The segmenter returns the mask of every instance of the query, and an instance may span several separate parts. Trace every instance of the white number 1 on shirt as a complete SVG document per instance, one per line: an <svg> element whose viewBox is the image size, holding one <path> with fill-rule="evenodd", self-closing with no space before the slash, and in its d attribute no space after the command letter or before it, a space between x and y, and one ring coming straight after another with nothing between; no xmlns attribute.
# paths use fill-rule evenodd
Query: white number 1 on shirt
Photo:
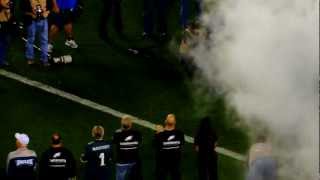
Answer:
<svg viewBox="0 0 320 180"><path fill-rule="evenodd" d="M100 166L105 166L105 154L104 153L100 153L99 157L100 159Z"/></svg>

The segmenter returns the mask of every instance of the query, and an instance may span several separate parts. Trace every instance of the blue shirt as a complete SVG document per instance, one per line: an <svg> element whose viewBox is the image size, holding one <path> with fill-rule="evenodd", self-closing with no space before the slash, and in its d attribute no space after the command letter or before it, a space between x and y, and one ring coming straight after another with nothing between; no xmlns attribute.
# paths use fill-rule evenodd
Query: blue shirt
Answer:
<svg viewBox="0 0 320 180"><path fill-rule="evenodd" d="M61 9L59 10L68 10L76 8L77 2L77 0L56 0L57 3L59 8Z"/></svg>

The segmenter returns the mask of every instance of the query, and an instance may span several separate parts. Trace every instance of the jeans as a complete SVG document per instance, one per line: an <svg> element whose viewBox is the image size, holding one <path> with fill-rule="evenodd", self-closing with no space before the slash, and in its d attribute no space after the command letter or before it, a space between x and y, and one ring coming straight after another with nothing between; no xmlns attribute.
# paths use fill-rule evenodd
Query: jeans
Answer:
<svg viewBox="0 0 320 180"><path fill-rule="evenodd" d="M9 35L9 33L7 32L2 32L0 29L0 65L4 65L6 62L8 47Z"/></svg>
<svg viewBox="0 0 320 180"><path fill-rule="evenodd" d="M180 23L183 29L185 29L186 28L188 23L189 7L189 0L180 0Z"/></svg>
<svg viewBox="0 0 320 180"><path fill-rule="evenodd" d="M276 163L273 159L268 157L263 157L265 158L260 158L254 161L250 167L249 170L247 178L247 180L276 180L277 178L277 172Z"/></svg>
<svg viewBox="0 0 320 180"><path fill-rule="evenodd" d="M34 60L34 48L33 46L37 35L41 43L40 44L41 54L40 59L42 62L43 63L47 63L48 61L48 23L47 19L42 19L44 20L33 20L31 24L27 27L27 35L26 50L25 55L27 60Z"/></svg>
<svg viewBox="0 0 320 180"><path fill-rule="evenodd" d="M134 167L137 164L135 163L131 163L129 164L116 164L116 180L124 180L132 174L132 171Z"/></svg>

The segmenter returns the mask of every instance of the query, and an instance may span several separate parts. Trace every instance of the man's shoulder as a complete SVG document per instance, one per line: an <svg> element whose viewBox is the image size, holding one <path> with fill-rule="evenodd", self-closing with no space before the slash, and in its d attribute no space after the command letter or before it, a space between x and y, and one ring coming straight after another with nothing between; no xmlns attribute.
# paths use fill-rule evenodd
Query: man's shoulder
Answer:
<svg viewBox="0 0 320 180"><path fill-rule="evenodd" d="M22 151L18 149L18 150L13 151L8 154L8 160L9 160L17 158L21 158L30 157L37 158L37 155L35 151L27 149L23 151Z"/></svg>

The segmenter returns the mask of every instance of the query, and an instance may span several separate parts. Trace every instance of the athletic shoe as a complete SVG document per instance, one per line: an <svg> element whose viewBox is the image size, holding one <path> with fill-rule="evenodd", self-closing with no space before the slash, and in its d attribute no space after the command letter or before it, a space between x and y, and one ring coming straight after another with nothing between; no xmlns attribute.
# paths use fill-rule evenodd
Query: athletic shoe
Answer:
<svg viewBox="0 0 320 180"><path fill-rule="evenodd" d="M50 42L48 45L48 53L52 53L53 52L53 48L54 48L52 44Z"/></svg>
<svg viewBox="0 0 320 180"><path fill-rule="evenodd" d="M76 40L66 40L65 43L65 45L73 49L74 49L78 48L78 44L74 41Z"/></svg>

